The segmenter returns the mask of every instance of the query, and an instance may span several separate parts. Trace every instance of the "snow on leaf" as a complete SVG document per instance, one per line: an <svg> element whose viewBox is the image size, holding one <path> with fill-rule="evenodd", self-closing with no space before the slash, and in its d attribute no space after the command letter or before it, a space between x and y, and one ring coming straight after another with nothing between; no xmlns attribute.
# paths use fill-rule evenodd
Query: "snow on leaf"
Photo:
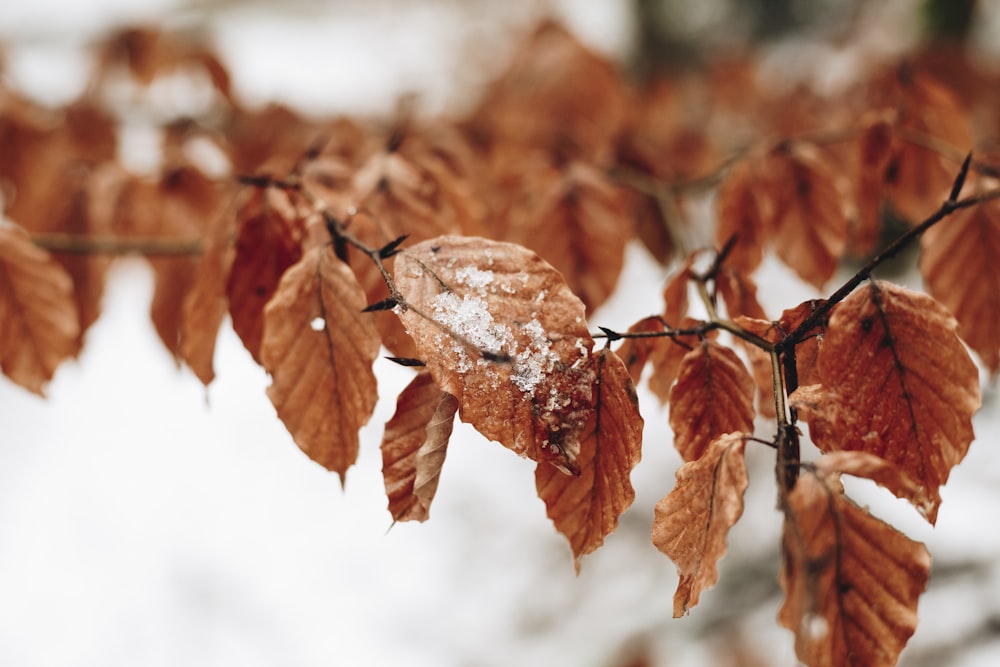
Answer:
<svg viewBox="0 0 1000 667"><path fill-rule="evenodd" d="M389 510L395 521L417 520L422 522L428 518L429 509L437 488L441 468L444 461L458 405L455 397L439 389L428 372L420 372L398 397L396 411L386 426L381 447L383 459L383 478L389 502Z"/></svg>
<svg viewBox="0 0 1000 667"><path fill-rule="evenodd" d="M617 526L620 515L630 506L635 496L629 475L640 459L643 422L632 382L624 365L615 355L605 348L590 357L596 376L594 391L594 407L585 426L577 459L578 475L565 475L555 466L542 460L536 468L536 486L539 496L545 503L548 516L569 542L578 572L580 557L597 549Z"/></svg>
<svg viewBox="0 0 1000 667"><path fill-rule="evenodd" d="M958 322L958 334L983 360L985 364L995 376L1000 369L1000 266L996 260L1000 255L1000 202L993 200L965 210L955 212L951 218L929 229L922 237L920 267L930 293L954 314ZM996 181L988 181L979 183L979 192L989 189Z"/></svg>
<svg viewBox="0 0 1000 667"><path fill-rule="evenodd" d="M653 544L676 564L680 580L674 599L674 617L681 617L697 604L701 592L715 585L718 579L716 564L725 553L727 532L742 515L744 493L749 483L744 456L745 436L741 433L728 433L713 440L702 457L684 464L676 473L677 482L673 490L656 504L652 533Z"/></svg>
<svg viewBox="0 0 1000 667"><path fill-rule="evenodd" d="M273 295L284 272L301 258L302 228L287 194L272 188L257 190L238 214L239 229L235 253L226 287L233 327L255 360L262 362L259 352L263 325L263 309Z"/></svg>
<svg viewBox="0 0 1000 667"><path fill-rule="evenodd" d="M460 417L486 436L535 461L546 460L573 473L581 438L593 410L595 371L591 362L592 339L586 327L583 303L572 294L561 275L541 258L521 246L472 237L441 236L406 249L396 256L395 281L407 304L398 313L437 384L460 401Z"/></svg>
<svg viewBox="0 0 1000 667"><path fill-rule="evenodd" d="M835 667L843 665L893 666L916 626L918 599L929 577L930 557L923 545L913 541L859 507L843 495L842 486L836 476L826 478L805 471L786 498L783 550L784 560L780 579L786 597L778 615L779 622L795 634L795 645L798 658L809 667Z"/></svg>
<svg viewBox="0 0 1000 667"><path fill-rule="evenodd" d="M267 392L281 419L297 444L308 456L328 469L340 473L341 481L358 454L358 431L369 419L377 399L376 379L371 368L381 345L369 315L361 312L366 304L364 293L350 269L336 258L330 246L313 248L282 277L274 296L264 309L264 328L260 351L261 363L273 379ZM318 316L326 322L318 331L310 325Z"/></svg>
<svg viewBox="0 0 1000 667"><path fill-rule="evenodd" d="M951 469L963 459L974 436L970 418L980 405L977 369L955 333L956 323L949 313L931 297L878 281L854 292L836 307L817 357L814 377L819 384L799 388L790 399L809 423L812 439L822 451L855 450L870 452L898 466L905 475L919 482L918 488L889 487L895 495L908 499L933 524L940 504L939 488L946 482Z"/></svg>
<svg viewBox="0 0 1000 667"><path fill-rule="evenodd" d="M76 352L79 323L73 297L73 287L71 277L47 252L35 246L24 232L15 227L0 222L0 368L12 381L41 396L44 386L52 377L58 365Z"/></svg>
<svg viewBox="0 0 1000 667"><path fill-rule="evenodd" d="M714 439L728 432L753 432L753 413L754 381L737 355L730 349L710 340L703 340L697 347L686 354L681 361L676 383L670 394L670 424L674 432L674 445L686 461L694 461L702 456Z"/></svg>

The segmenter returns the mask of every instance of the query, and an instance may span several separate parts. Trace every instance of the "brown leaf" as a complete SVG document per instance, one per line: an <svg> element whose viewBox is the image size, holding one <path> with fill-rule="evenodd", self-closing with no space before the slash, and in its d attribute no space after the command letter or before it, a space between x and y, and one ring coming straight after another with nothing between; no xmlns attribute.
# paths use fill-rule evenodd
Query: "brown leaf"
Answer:
<svg viewBox="0 0 1000 667"><path fill-rule="evenodd" d="M741 271L725 266L717 274L715 280L718 293L726 305L726 309L730 319L740 316L765 319L766 315L757 298L757 286L751 278Z"/></svg>
<svg viewBox="0 0 1000 667"><path fill-rule="evenodd" d="M205 232L221 213L233 194L232 189L221 187L194 167L185 165L169 170L156 182L153 194L146 202L148 209L155 212L159 238L189 241L202 238ZM156 285L151 306L151 316L158 335L175 358L180 359L181 331L184 303L195 282L195 277L201 262L201 257L150 257L156 278Z"/></svg>
<svg viewBox="0 0 1000 667"><path fill-rule="evenodd" d="M440 390L428 372L420 372L398 397L396 412L386 425L381 447L383 459L383 478L389 502L389 510L395 521L426 520L437 488L440 471L444 461L458 403L454 396Z"/></svg>
<svg viewBox="0 0 1000 667"><path fill-rule="evenodd" d="M664 406L670 401L670 393L676 378L682 360L686 354L700 345L701 336L694 334L676 334L670 337L654 339L650 349L649 363L653 370L648 381L648 387ZM703 323L685 316L680 322L678 329L682 330L695 328ZM712 339L717 338L718 333L715 329L704 334L705 338Z"/></svg>
<svg viewBox="0 0 1000 667"><path fill-rule="evenodd" d="M546 163L531 171L518 162L520 195L504 213L507 222L504 240L523 245L535 251L563 274L570 286L591 312L608 298L616 286L624 261L625 244L632 237L632 225L625 193L595 168L580 162L574 162L560 169Z"/></svg>
<svg viewBox="0 0 1000 667"><path fill-rule="evenodd" d="M115 127L110 115L90 102L82 101L57 111L40 108L4 90L0 118L0 183L5 184L3 205L7 216L33 235L45 234L94 235L109 232L91 214L93 202L102 200L107 194L92 182L109 165L116 151ZM83 335L99 315L106 274L111 260L107 257L53 251L52 256L64 267L73 280L75 305L80 317L80 331L77 343L78 352Z"/></svg>
<svg viewBox="0 0 1000 667"><path fill-rule="evenodd" d="M732 239L736 239L726 260L727 265L748 274L753 272L762 262L766 231L764 226L762 206L757 194L762 191L760 178L756 172L756 162L751 159L738 162L729 172L719 187L717 198L717 212L718 222L715 235L717 247L722 247Z"/></svg>
<svg viewBox="0 0 1000 667"><path fill-rule="evenodd" d="M917 73L904 65L880 79L875 78L875 85L884 87L874 94L884 105L896 112L893 126L891 154L882 171L882 182L895 209L903 217L915 223L933 213L948 194L958 165L943 156L939 145L950 147L958 155L964 154L973 144L968 112L955 93L946 85L929 76Z"/></svg>
<svg viewBox="0 0 1000 667"><path fill-rule="evenodd" d="M810 667L835 667L843 665L893 666L917 624L917 603L929 577L930 557L924 546L911 540L857 506L844 496L837 477L825 479L806 471L786 498L784 538L784 561L780 579L786 595L778 617L781 624L795 633L796 656Z"/></svg>
<svg viewBox="0 0 1000 667"><path fill-rule="evenodd" d="M885 189L884 183L887 165L892 157L893 143L893 131L891 121L885 114L867 114L861 121L862 130L857 141L857 166L854 186L855 194L856 219L850 222L848 243L850 251L855 255L863 256L875 250L879 240L882 227L882 212Z"/></svg>
<svg viewBox="0 0 1000 667"><path fill-rule="evenodd" d="M75 353L79 326L73 295L72 280L65 270L46 252L35 246L24 232L0 221L0 368L13 381L39 395L61 362Z"/></svg>
<svg viewBox="0 0 1000 667"><path fill-rule="evenodd" d="M267 394L296 443L308 456L328 469L339 473L343 482L347 469L355 461L358 451L358 431L369 419L377 400L376 378L371 368L380 347L377 333L368 314L360 312L366 305L364 293L350 269L334 256L332 248L328 246L311 250L283 276L273 298L264 310L264 328L260 351L261 363L273 378Z"/></svg>
<svg viewBox="0 0 1000 667"><path fill-rule="evenodd" d="M893 493L910 501L934 524L940 500L939 487L946 482L951 469L963 459L974 436L970 418L980 405L977 369L955 333L956 323L949 313L931 297L878 281L854 292L835 309L816 362L815 378L821 385L802 386L790 399L809 423L812 439L822 451L863 450L892 462L921 485L916 489L892 488Z"/></svg>
<svg viewBox="0 0 1000 667"><path fill-rule="evenodd" d="M168 169L157 179L136 176L120 170L116 176L103 170L101 178L119 180L118 186L103 206L92 205L93 216L108 219L104 226L120 238L134 237L164 243L172 241L187 243L201 240L204 230L214 223L233 192L215 182L190 164L184 163ZM151 255L147 258L154 271L156 282L151 309L152 320L160 339L175 358L180 359L181 327L183 303L195 282L200 260L197 255Z"/></svg>
<svg viewBox="0 0 1000 667"><path fill-rule="evenodd" d="M218 332L228 310L228 302L226 292L226 278L230 273L235 251L229 241L229 235L235 223L234 215L229 213L220 217L210 226L199 266L192 277L192 284L181 307L181 320L178 333L179 338L178 355L205 385L211 383L215 376L213 361Z"/></svg>
<svg viewBox="0 0 1000 667"><path fill-rule="evenodd" d="M749 483L744 456L745 433L728 433L713 440L702 457L684 464L676 473L677 482L673 490L656 504L652 535L653 544L676 564L680 579L674 599L674 617L681 617L698 603L701 592L715 585L718 579L716 564L725 553L727 533L742 514L744 493Z"/></svg>
<svg viewBox="0 0 1000 667"><path fill-rule="evenodd" d="M762 208L765 228L778 256L804 280L820 289L829 280L846 248L847 231L846 184L827 158L820 152L805 144L778 147L766 155L759 170L766 175L762 190L767 202Z"/></svg>
<svg viewBox="0 0 1000 667"><path fill-rule="evenodd" d="M905 472L889 461L864 451L853 451L841 450L827 453L823 455L813 464L815 472L822 477L829 477L834 474L846 474L871 480L888 489L903 489L907 490L906 496L918 493L918 483L907 476Z"/></svg>
<svg viewBox="0 0 1000 667"><path fill-rule="evenodd" d="M930 293L954 314L958 322L958 334L980 357L995 376L1000 368L1000 263L996 262L1000 254L1000 202L993 200L965 210L955 212L950 218L934 226L925 233L921 241L920 267ZM978 191L982 192L989 188L995 181L979 183Z"/></svg>
<svg viewBox="0 0 1000 667"><path fill-rule="evenodd" d="M580 557L597 549L617 526L620 515L630 506L635 496L629 475L640 458L643 423L633 385L623 363L605 347L590 358L596 375L594 390L594 408L589 414L581 440L580 451L576 459L579 475L567 475L549 463L540 460L536 469L536 486L539 496L545 503L548 516L569 542L578 572Z"/></svg>
<svg viewBox="0 0 1000 667"><path fill-rule="evenodd" d="M474 160L469 147L450 127L415 128L407 127L389 139L387 146L371 155L354 173L346 201L350 207L343 213L349 230L370 247L379 248L403 235L408 235L407 243L412 244L445 234L466 234L481 229L485 211L473 184ZM354 254L350 261L372 304L388 296L382 276L366 255ZM383 314L375 317L384 344L397 356L413 356L412 343L395 316ZM386 264L390 271L394 260L390 258Z"/></svg>
<svg viewBox="0 0 1000 667"><path fill-rule="evenodd" d="M537 29L500 79L488 89L471 119L473 133L498 143L520 143L593 161L607 161L626 119L627 105L620 79L612 64L586 48L567 29L548 21Z"/></svg>
<svg viewBox="0 0 1000 667"><path fill-rule="evenodd" d="M681 362L676 382L670 394L670 424L674 432L674 445L686 461L694 461L702 456L714 439L728 432L753 432L753 417L754 381L737 355L730 349L710 340L705 340L684 356Z"/></svg>
<svg viewBox="0 0 1000 667"><path fill-rule="evenodd" d="M573 472L582 434L593 409L594 370L591 353L593 342L586 327L583 303L574 296L559 273L535 254L520 246L471 237L444 236L412 246L396 256L395 281L409 307L400 309L400 317L439 387L460 400L460 417L488 437L535 461L548 461Z"/></svg>
<svg viewBox="0 0 1000 667"><path fill-rule="evenodd" d="M284 272L300 259L303 230L297 213L285 193L273 188L257 189L238 214L239 228L234 257L226 286L233 327L255 360L261 363L260 350L263 325L263 309L273 295Z"/></svg>
<svg viewBox="0 0 1000 667"><path fill-rule="evenodd" d="M663 337L639 337L635 338L626 338L616 353L626 366L633 383L638 384L642 374L655 346L672 343ZM628 333L658 333L666 331L661 316L650 316L641 320L629 327Z"/></svg>

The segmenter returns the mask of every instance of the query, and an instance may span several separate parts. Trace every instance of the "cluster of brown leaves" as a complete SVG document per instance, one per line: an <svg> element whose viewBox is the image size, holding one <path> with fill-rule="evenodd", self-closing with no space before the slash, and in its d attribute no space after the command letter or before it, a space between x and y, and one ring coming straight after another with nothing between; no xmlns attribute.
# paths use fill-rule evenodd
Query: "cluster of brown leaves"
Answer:
<svg viewBox="0 0 1000 667"><path fill-rule="evenodd" d="M216 336L226 315L251 355L273 378L268 394L295 441L309 457L345 478L378 397L373 367L381 347L420 371L400 395L381 442L389 510L395 520L425 520L434 497L456 415L491 439L536 462L537 492L577 558L599 547L635 496L628 477L639 459L643 423L633 388L648 367L651 391L671 406L670 425L682 460L675 489L657 505L652 541L679 566L675 613L685 614L716 580L728 530L741 516L748 479L744 456L758 414L777 418L779 502L785 514L782 623L795 632L797 653L808 664L892 664L915 626L917 599L929 573L927 551L855 505L843 494L842 473L873 479L935 520L942 486L973 440L970 418L979 405L978 375L959 335L995 374L1000 368L1000 269L993 259L1000 243L1000 198L961 210L924 236L921 266L934 299L873 280L838 302L807 301L770 321L758 303L752 274L769 248L809 284L824 287L845 255L872 252L887 214L918 224L945 200L963 154L999 130L970 119L994 117L920 68L920 58L877 70L834 101L807 90L774 92L757 79L752 58L716 63L695 74L666 77L638 91L614 67L555 24L544 24L466 118L447 120L398 119L390 128L355 118L308 120L286 108L245 109L230 89L227 70L206 46L152 30L125 30L102 45L92 84L80 100L62 109L46 109L0 87L0 186L7 223L0 225L0 367L10 379L39 394L62 361L78 353L99 306L111 255L133 250L148 255L157 275L151 318L169 352L209 384ZM707 272L692 254L665 287L663 312L632 325L618 351L596 347L585 318L616 288L626 244L636 237L664 264L683 248L687 198L715 181L719 256ZM206 116L163 123L160 168L156 174L130 174L118 160L115 112L102 103L106 81L129 76L139 91L161 77L197 69L215 94ZM823 456L812 464L782 454L801 416ZM967 190L971 197L993 191L996 169L977 162ZM210 145L226 164L221 176L193 157L196 145ZM688 316L692 284L711 312L707 321ZM996 78L957 61L969 79L985 85ZM716 334L735 333L743 356Z"/></svg>

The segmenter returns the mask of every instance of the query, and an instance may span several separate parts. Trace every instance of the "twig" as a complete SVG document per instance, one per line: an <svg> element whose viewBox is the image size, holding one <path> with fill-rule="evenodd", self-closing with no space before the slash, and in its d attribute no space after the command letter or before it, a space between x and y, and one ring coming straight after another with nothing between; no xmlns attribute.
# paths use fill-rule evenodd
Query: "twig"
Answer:
<svg viewBox="0 0 1000 667"><path fill-rule="evenodd" d="M934 225L958 211L1000 198L1000 188L958 200L952 198L960 190L968 171L971 158L970 153L954 184L951 197L943 203L938 210L917 226L909 230L873 258L839 288L790 334L776 345L777 351L782 352L804 340L811 330L828 315L832 308L845 298L861 283L870 278L873 271L884 262L892 258Z"/></svg>
<svg viewBox="0 0 1000 667"><path fill-rule="evenodd" d="M73 234L50 233L48 234L31 234L31 240L35 245L51 252L58 252L81 255L132 255L136 254L148 256L191 256L200 255L204 249L202 239L171 239L136 237L126 238L109 236L105 237Z"/></svg>

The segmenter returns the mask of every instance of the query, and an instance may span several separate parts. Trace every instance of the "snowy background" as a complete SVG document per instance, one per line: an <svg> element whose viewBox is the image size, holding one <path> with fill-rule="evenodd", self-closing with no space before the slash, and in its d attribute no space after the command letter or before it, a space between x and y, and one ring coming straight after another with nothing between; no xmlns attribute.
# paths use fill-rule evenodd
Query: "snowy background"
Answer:
<svg viewBox="0 0 1000 667"><path fill-rule="evenodd" d="M534 490L533 465L458 425L430 520L425 525L390 525L380 471L381 430L411 373L382 359L376 363L382 399L362 437L361 456L342 491L337 477L308 460L291 441L264 394L269 380L226 326L216 356L217 379L207 390L186 370L178 370L158 341L147 316L153 276L141 259L122 259L111 276L102 317L90 331L81 358L61 368L43 401L0 378L0 666L65 666L622 665L641 657L656 665L794 664L791 635L775 624L780 518L776 512L769 451L751 448L752 478L745 515L732 533L719 584L686 619L671 620L675 567L649 543L653 504L670 490L679 458L671 448L666 414L646 392L639 395L647 425L643 459L633 476L638 498L604 548L583 560L581 576L575 577L568 548L547 518ZM400 94L418 91L422 110L444 110L463 102L456 91L484 84L515 45L507 38L539 16L538 2L295 2L284 5L170 0L7 0L0 5L0 40L6 42L9 81L54 105L78 95L89 66L83 50L109 26L165 18L169 25L199 25L214 37L242 98L254 103L278 99L315 113L389 113ZM1000 418L995 387L989 385L975 423L979 439L946 488L936 530L927 526L914 511L866 484L856 485L857 497L910 536L926 542L936 562L931 588L920 601L921 622L902 664L996 665L1000 660L1000 533L994 517L1000 504L1000 458L995 450ZM618 57L627 51L632 27L628 3L612 0L545 3L594 48ZM640 248L632 248L620 291L591 321L620 328L657 309L664 272ZM768 264L758 278L769 315L815 295L779 266Z"/></svg>

